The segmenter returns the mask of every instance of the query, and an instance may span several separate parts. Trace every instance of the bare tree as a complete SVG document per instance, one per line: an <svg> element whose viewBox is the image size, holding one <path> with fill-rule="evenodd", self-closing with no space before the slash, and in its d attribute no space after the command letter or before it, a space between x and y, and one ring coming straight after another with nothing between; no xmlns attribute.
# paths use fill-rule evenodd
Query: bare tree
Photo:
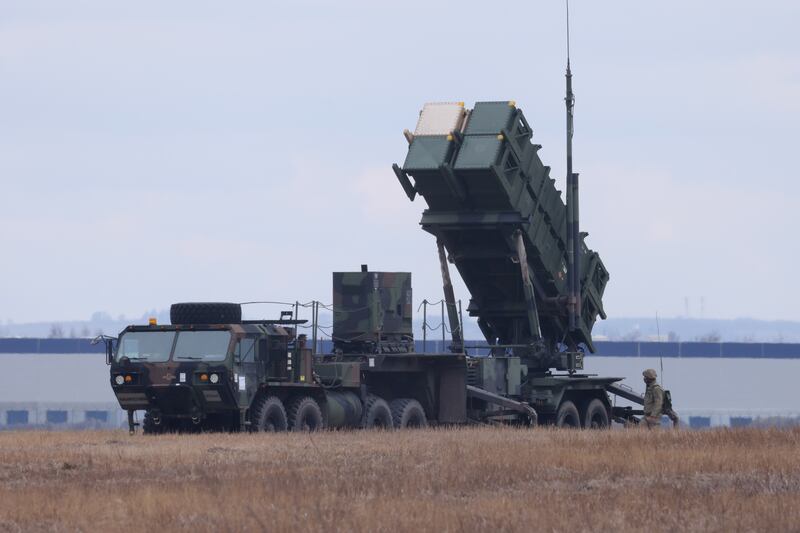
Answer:
<svg viewBox="0 0 800 533"><path fill-rule="evenodd" d="M639 329L635 329L627 333L621 337L621 340L624 341L632 342L637 341L641 338L641 333Z"/></svg>
<svg viewBox="0 0 800 533"><path fill-rule="evenodd" d="M697 341L702 342L709 342L713 343L721 341L721 336L718 331L714 330L710 332L700 336L696 338Z"/></svg>

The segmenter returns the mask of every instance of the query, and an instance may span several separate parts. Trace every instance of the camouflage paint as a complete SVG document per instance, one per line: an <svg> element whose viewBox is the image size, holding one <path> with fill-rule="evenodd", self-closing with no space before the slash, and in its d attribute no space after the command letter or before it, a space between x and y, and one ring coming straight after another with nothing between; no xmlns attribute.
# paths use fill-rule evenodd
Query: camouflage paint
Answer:
<svg viewBox="0 0 800 533"><path fill-rule="evenodd" d="M227 356L221 361L176 361L152 362L131 360L126 358L111 361L110 384L123 410L148 410L176 418L203 418L209 414L220 413L232 414L248 409L262 384L271 380L289 378L290 374L288 361L292 359L288 342L291 335L291 329L269 324L230 324L214 326L171 325L167 326L129 326L121 335L131 331L143 332L170 331L203 331L207 330L228 331L231 335ZM241 342L246 339L253 342L253 354L244 358L238 357L237 352ZM218 383L202 382L199 375L215 373L220 376ZM117 375L132 376L132 382L119 385L114 381ZM270 365L268 359L279 364Z"/></svg>
<svg viewBox="0 0 800 533"><path fill-rule="evenodd" d="M333 323L332 334L335 351L348 353L413 352L411 273L398 272L334 272L333 277Z"/></svg>
<svg viewBox="0 0 800 533"><path fill-rule="evenodd" d="M582 279L579 310L574 330L569 323L567 210L553 179L536 153L542 147L531 143L532 131L521 110L512 102L476 102L461 130L442 135L412 136L404 166L394 170L399 178L413 178L413 192L422 196L428 205L422 216L421 226L443 244L471 293L469 314L477 318L488 343L508 346L513 353L524 358L531 369L568 369L578 357L563 357L563 345L575 353L582 345L592 351L591 330L598 316L605 317L601 300L609 276L598 254L584 245L585 234L580 235L578 264ZM526 285L529 280L534 298L526 297ZM521 254L529 269L521 271L519 263ZM520 239L526 254L519 253Z"/></svg>

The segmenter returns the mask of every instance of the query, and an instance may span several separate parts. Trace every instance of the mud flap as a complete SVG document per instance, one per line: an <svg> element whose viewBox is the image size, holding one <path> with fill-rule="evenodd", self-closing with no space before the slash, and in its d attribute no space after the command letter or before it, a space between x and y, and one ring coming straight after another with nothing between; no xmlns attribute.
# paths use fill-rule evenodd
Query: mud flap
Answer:
<svg viewBox="0 0 800 533"><path fill-rule="evenodd" d="M466 367L461 360L458 366L442 366L439 370L439 381L438 402L439 406L437 419L439 423L446 424L465 423L467 419L466 412Z"/></svg>

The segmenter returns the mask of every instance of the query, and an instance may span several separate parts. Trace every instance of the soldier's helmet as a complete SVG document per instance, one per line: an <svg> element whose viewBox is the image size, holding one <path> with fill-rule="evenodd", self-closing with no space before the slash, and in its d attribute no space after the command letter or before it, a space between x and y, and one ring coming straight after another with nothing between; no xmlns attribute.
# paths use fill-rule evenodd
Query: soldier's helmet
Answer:
<svg viewBox="0 0 800 533"><path fill-rule="evenodd" d="M643 374L644 378L650 380L650 379L654 380L657 378L657 374L655 370L653 369L648 369L644 370L642 374Z"/></svg>

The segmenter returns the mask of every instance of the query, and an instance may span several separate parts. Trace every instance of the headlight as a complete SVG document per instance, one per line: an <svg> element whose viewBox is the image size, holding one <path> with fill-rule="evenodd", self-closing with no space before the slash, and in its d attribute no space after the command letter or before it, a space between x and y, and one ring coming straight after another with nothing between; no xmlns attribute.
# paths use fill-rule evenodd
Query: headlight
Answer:
<svg viewBox="0 0 800 533"><path fill-rule="evenodd" d="M124 377L121 375L117 375L115 378L115 383L118 385L123 385L124 381Z"/></svg>
<svg viewBox="0 0 800 533"><path fill-rule="evenodd" d="M212 373L209 378L210 382L213 384L214 384L218 383L219 379L219 375L215 373Z"/></svg>

